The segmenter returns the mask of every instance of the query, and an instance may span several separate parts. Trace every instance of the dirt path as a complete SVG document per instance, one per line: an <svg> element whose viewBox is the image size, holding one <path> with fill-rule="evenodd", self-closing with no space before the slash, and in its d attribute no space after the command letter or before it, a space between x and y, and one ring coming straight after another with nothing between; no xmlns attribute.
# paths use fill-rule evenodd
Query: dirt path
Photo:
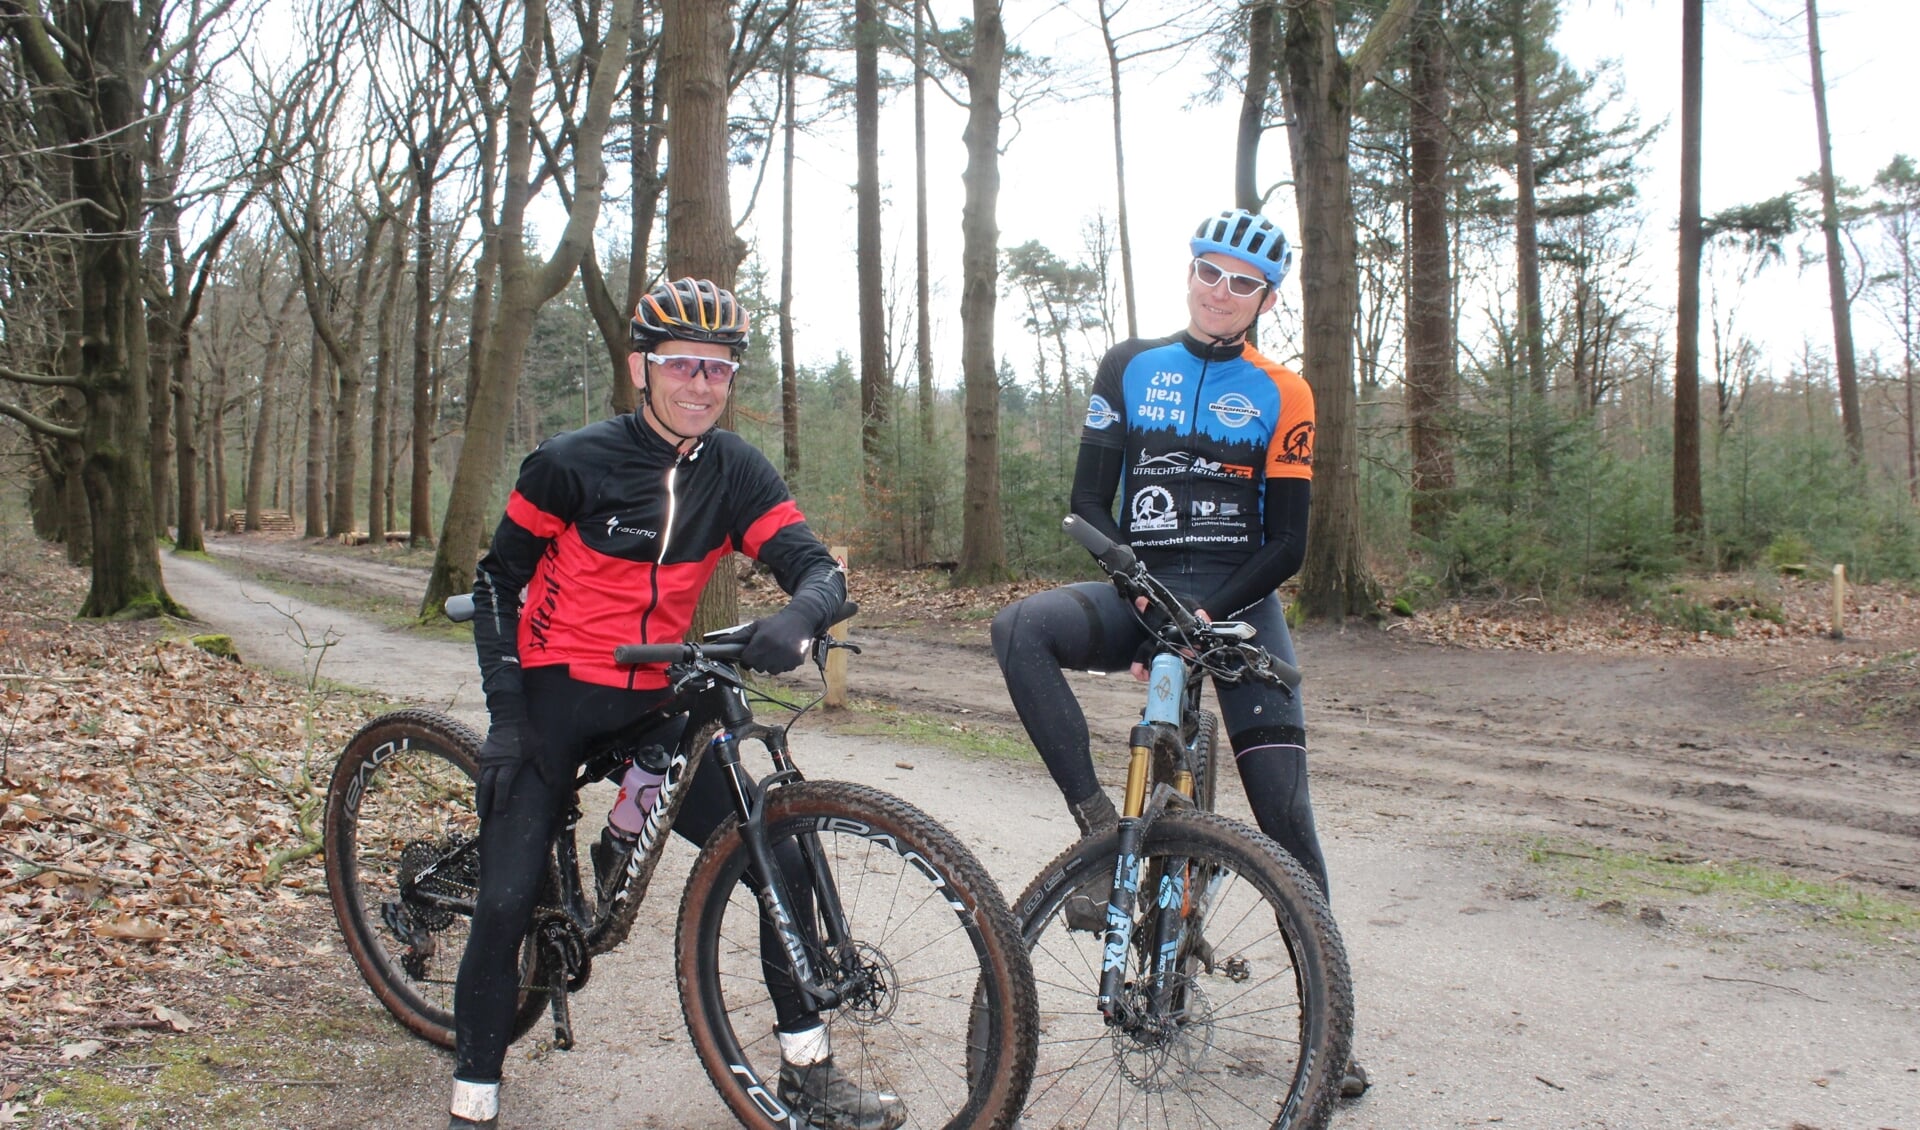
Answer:
<svg viewBox="0 0 1920 1130"><path fill-rule="evenodd" d="M1372 630L1304 634L1317 809L1360 996L1358 1045L1377 1086L1336 1118L1336 1127L1840 1127L1920 1129L1920 944L1867 947L1785 915L1684 892L1609 909L1566 898L1564 882L1526 859L1529 843L1600 844L1693 859L1752 860L1909 891L1920 879L1920 759L1840 735L1783 732L1751 705L1753 693L1794 672L1743 660L1466 652L1415 646ZM575 1009L581 1048L532 1063L524 1044L509 1059L508 1126L723 1126L686 1042L668 967L674 880L691 856L677 847L630 943L602 964ZM928 808L966 838L1010 895L1072 834L1038 763L983 759L838 735L817 735L797 749L812 774L867 780ZM297 544L224 537L210 547L222 567L168 557L168 587L199 615L236 636L248 660L298 672L308 653L287 638L286 600L234 579L251 561L303 576L319 570L417 598L421 574L308 555ZM867 650L852 667L855 692L912 710L1011 722L1011 711L984 645L931 641L901 630L855 631ZM470 649L389 630L354 616L305 605L294 614L309 634L332 630L323 676L478 716ZM444 1097L446 1062L421 1054L407 1070L337 1093L325 1120L333 1125L428 1126ZM1102 747L1117 748L1139 703L1130 680L1084 676L1077 683ZM1238 790L1228 788L1222 808L1243 811Z"/></svg>

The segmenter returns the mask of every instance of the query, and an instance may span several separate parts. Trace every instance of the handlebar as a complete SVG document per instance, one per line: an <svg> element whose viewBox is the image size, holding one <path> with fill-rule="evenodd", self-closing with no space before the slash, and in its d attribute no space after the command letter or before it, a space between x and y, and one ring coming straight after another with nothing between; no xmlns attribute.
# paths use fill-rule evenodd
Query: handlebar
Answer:
<svg viewBox="0 0 1920 1130"><path fill-rule="evenodd" d="M614 650L614 662L621 664L669 664L705 661L720 663L737 663L751 636L743 631L751 625L741 625L710 634L701 642L688 642L622 645ZM832 624L836 625L852 618L858 611L858 603L849 600L842 602L832 618ZM838 644L823 633L815 640L814 656L821 656L820 645L849 647L857 652L858 648L848 644Z"/></svg>
<svg viewBox="0 0 1920 1130"><path fill-rule="evenodd" d="M1146 598L1151 606L1167 617L1168 627L1157 633L1164 642L1189 654L1191 659L1219 679L1231 681L1247 675L1296 691L1303 676L1298 668L1257 645L1245 642L1242 636L1224 631L1227 621L1217 627L1194 616L1191 609L1142 565L1129 546L1112 541L1093 525L1073 514L1063 518L1063 530L1092 554L1106 572L1126 591Z"/></svg>

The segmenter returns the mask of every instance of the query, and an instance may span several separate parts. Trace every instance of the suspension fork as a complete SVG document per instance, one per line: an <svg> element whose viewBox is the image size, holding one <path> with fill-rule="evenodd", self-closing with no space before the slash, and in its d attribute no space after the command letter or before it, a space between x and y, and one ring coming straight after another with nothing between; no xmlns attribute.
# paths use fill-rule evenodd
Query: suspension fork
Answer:
<svg viewBox="0 0 1920 1130"><path fill-rule="evenodd" d="M761 909L776 931L791 968L794 985L806 1006L815 1011L837 1007L842 995L827 983L810 950L809 942L793 909L795 901L786 888L785 876L773 856L766 829L765 791L744 766L738 747L742 733L766 741L769 731L760 728L753 720L742 690L726 685L716 690L721 726L712 739L710 749L731 788L751 868L760 876ZM825 867L818 850L803 840L802 848L817 889L824 899L823 911L832 931L844 938L839 902L830 885L820 886ZM774 755L778 777L794 773L782 743Z"/></svg>

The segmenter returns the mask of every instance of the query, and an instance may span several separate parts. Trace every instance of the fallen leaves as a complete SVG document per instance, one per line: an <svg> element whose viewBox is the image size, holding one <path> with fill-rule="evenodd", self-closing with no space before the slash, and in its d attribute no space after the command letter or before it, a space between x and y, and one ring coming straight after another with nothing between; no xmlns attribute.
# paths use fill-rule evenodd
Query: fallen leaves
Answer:
<svg viewBox="0 0 1920 1130"><path fill-rule="evenodd" d="M281 948L285 900L325 889L317 856L282 863L315 839L331 759L363 712L352 702L306 696L302 689L164 638L168 624L71 621L84 596L81 573L16 552L0 568L0 586L10 604L0 610L0 838L0 1051L31 1047L75 1063L100 1051L93 1034L124 1030L182 1032L195 1028L185 985L204 971L258 969L281 964L268 953Z"/></svg>

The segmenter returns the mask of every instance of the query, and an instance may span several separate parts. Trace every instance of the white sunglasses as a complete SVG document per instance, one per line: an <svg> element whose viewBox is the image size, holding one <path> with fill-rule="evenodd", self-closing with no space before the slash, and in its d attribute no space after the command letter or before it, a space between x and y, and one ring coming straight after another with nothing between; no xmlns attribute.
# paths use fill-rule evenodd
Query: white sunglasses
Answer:
<svg viewBox="0 0 1920 1130"><path fill-rule="evenodd" d="M1230 272L1203 258L1194 258L1191 266L1192 276L1202 287L1211 288L1217 285L1223 278L1227 281L1229 294L1239 297L1250 297L1258 294L1269 286L1265 277Z"/></svg>

